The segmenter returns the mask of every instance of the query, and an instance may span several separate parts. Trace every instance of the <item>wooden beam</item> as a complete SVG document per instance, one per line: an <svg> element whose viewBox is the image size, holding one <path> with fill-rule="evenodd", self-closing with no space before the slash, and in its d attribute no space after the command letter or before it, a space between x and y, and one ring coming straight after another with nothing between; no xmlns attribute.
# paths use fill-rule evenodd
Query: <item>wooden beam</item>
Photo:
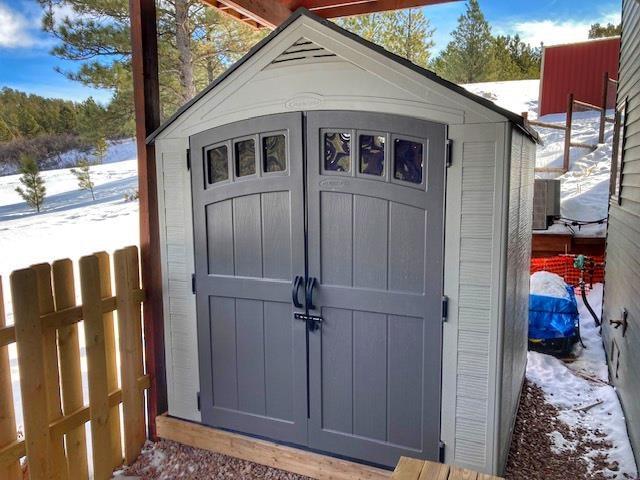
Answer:
<svg viewBox="0 0 640 480"><path fill-rule="evenodd" d="M388 480L391 476L391 472L377 468L298 449L213 428L163 415L156 419L157 431L160 437L194 447L222 454L317 479L348 480Z"/></svg>
<svg viewBox="0 0 640 480"><path fill-rule="evenodd" d="M339 5L334 7L328 6L317 9L310 5L309 9L313 9L315 13L325 18L332 18L357 15L394 10L420 7L437 4L452 2L457 0L374 0L376 1L355 3L347 2L341 2L348 4L340 6L340 2L333 2Z"/></svg>
<svg viewBox="0 0 640 480"><path fill-rule="evenodd" d="M129 0L130 12L132 55L132 69L138 160L140 227L141 272L147 295L143 306L146 370L151 379L148 401L149 435L155 439L155 417L167 410L167 397L163 325L162 284L160 262L160 249L155 150L153 146L146 144L146 137L160 125L160 112L156 13L155 0Z"/></svg>
<svg viewBox="0 0 640 480"><path fill-rule="evenodd" d="M220 0L221 3L246 16L263 26L274 29L286 20L290 15L293 12L278 0Z"/></svg>

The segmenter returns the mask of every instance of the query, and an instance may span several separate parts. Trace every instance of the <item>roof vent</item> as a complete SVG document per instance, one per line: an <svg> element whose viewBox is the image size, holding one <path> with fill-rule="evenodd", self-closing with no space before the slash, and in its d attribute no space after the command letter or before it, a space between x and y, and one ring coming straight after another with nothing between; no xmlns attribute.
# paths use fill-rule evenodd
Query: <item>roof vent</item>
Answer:
<svg viewBox="0 0 640 480"><path fill-rule="evenodd" d="M302 38L296 42L271 62L271 66L288 66L296 64L315 62L319 61L319 59L325 59L337 56L331 52L309 40Z"/></svg>

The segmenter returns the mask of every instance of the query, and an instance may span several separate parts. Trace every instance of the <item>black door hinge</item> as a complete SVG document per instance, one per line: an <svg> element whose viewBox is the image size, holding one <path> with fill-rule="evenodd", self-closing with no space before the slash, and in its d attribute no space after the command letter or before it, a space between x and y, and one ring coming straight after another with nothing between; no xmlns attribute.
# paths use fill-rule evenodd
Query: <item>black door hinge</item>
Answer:
<svg viewBox="0 0 640 480"><path fill-rule="evenodd" d="M443 441L439 441L439 461L440 463L444 463L445 461L445 444Z"/></svg>
<svg viewBox="0 0 640 480"><path fill-rule="evenodd" d="M199 390L197 393L197 410L200 411L201 411L201 398Z"/></svg>
<svg viewBox="0 0 640 480"><path fill-rule="evenodd" d="M451 154L452 149L452 145L453 141L451 139L447 139L446 141L445 154L445 159L446 167L450 167L452 164L452 156L451 158L452 152Z"/></svg>
<svg viewBox="0 0 640 480"><path fill-rule="evenodd" d="M190 149L187 149L186 151L186 155L187 169L190 170L191 168L191 160Z"/></svg>
<svg viewBox="0 0 640 480"><path fill-rule="evenodd" d="M195 274L192 274L191 279L192 289L192 293L195 294L196 294L196 278Z"/></svg>
<svg viewBox="0 0 640 480"><path fill-rule="evenodd" d="M449 306L449 300L448 296L444 295L442 297L442 321L445 322L448 320Z"/></svg>

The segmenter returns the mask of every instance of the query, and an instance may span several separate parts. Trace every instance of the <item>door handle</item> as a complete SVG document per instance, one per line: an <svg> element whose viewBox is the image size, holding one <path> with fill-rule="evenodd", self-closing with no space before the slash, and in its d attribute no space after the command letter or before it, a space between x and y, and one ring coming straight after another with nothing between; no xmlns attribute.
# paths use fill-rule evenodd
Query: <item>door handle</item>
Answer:
<svg viewBox="0 0 640 480"><path fill-rule="evenodd" d="M306 284L306 305L308 310L315 310L316 308L313 302L313 291L316 285L317 281L316 277L308 277Z"/></svg>
<svg viewBox="0 0 640 480"><path fill-rule="evenodd" d="M300 286L301 286L304 280L303 276L297 275L294 280L293 282L292 289L292 299L293 303L296 308L304 308L304 305L300 302L298 298Z"/></svg>

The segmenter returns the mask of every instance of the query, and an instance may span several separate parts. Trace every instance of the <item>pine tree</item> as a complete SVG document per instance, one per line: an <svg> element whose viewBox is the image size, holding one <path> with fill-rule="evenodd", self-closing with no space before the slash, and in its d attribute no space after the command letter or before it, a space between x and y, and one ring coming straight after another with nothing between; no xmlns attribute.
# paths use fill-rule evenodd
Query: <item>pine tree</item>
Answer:
<svg viewBox="0 0 640 480"><path fill-rule="evenodd" d="M106 139L103 137L99 137L96 141L94 149L94 154L97 160L97 162L101 164L103 162L108 150L108 145Z"/></svg>
<svg viewBox="0 0 640 480"><path fill-rule="evenodd" d="M433 35L435 30L419 8L402 10L349 17L338 20L338 24L344 28L365 38L400 56L401 56L418 65L427 67L430 57L430 50L434 47Z"/></svg>
<svg viewBox="0 0 640 480"><path fill-rule="evenodd" d="M77 161L77 168L72 168L71 173L77 178L79 189L90 191L93 200L95 200L94 187L95 185L91 178L90 163L85 157Z"/></svg>
<svg viewBox="0 0 640 480"><path fill-rule="evenodd" d="M43 178L41 177L38 165L36 161L33 157L24 154L21 158L21 163L20 170L21 176L19 180L22 184L24 188L18 186L15 190L25 201L30 206L36 209L36 212L39 213L46 194L46 189Z"/></svg>
<svg viewBox="0 0 640 480"><path fill-rule="evenodd" d="M611 23L602 26L599 22L591 25L588 36L589 39L609 37L613 36L617 36L621 35L621 24L616 25Z"/></svg>
<svg viewBox="0 0 640 480"><path fill-rule="evenodd" d="M466 12L458 18L457 28L452 32L452 39L444 50L433 63L433 68L440 76L457 83L471 83L485 81L491 78L493 74L492 70L495 64L493 57L493 39L490 27L481 10L477 0L468 0Z"/></svg>

